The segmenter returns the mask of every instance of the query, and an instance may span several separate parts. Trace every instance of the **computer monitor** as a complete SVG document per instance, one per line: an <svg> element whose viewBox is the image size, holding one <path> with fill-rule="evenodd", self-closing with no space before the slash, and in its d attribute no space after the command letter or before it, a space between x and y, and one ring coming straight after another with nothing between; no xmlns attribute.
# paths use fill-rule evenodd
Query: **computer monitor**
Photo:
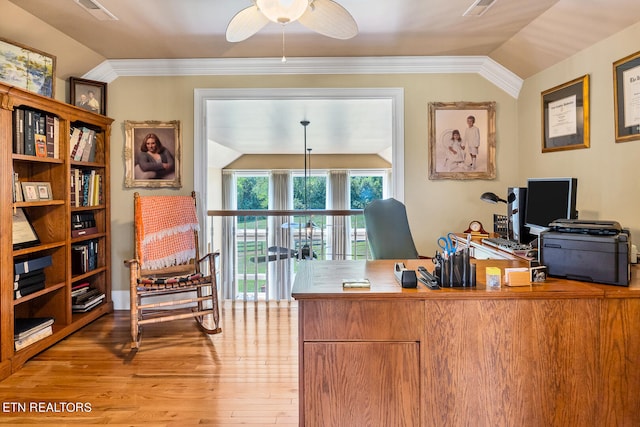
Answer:
<svg viewBox="0 0 640 427"><path fill-rule="evenodd" d="M530 228L530 233L536 235L549 228L549 224L558 219L577 219L576 203L577 183L577 178L529 178L527 181L527 198L525 214L525 225Z"/></svg>

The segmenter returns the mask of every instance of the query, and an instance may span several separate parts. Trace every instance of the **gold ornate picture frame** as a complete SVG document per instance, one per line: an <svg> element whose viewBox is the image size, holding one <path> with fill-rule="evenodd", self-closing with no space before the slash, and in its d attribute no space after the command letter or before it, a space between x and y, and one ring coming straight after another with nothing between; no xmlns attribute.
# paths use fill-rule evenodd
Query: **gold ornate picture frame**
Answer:
<svg viewBox="0 0 640 427"><path fill-rule="evenodd" d="M541 95L542 127L542 152L549 152L585 148L590 148L590 134L589 75L585 75L571 81L544 91Z"/></svg>
<svg viewBox="0 0 640 427"><path fill-rule="evenodd" d="M637 52L613 63L614 99L615 121L615 142L624 142L640 139L640 52Z"/></svg>
<svg viewBox="0 0 640 427"><path fill-rule="evenodd" d="M496 175L495 153L496 145L495 135L496 131L496 102L435 102L429 104L429 179L433 180L446 179L465 180L474 179L495 179Z"/></svg>
<svg viewBox="0 0 640 427"><path fill-rule="evenodd" d="M125 132L126 136L125 149L125 187L130 188L136 187L149 188L181 188L181 130L180 121L125 121Z"/></svg>

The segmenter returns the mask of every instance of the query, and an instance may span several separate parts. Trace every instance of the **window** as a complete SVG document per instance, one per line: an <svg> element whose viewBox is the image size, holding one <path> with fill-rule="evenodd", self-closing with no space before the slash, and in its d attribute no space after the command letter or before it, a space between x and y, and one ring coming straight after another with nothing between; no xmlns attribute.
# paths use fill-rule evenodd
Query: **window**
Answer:
<svg viewBox="0 0 640 427"><path fill-rule="evenodd" d="M373 200L384 198L385 178L385 171L352 171L350 175L350 209L363 209ZM351 252L354 259L369 259L368 246L366 242L366 233L364 215L353 215L351 226L352 228L353 237L351 245Z"/></svg>
<svg viewBox="0 0 640 427"><path fill-rule="evenodd" d="M383 177L382 173L376 174L359 174L352 173L350 181L350 191L351 209L363 209L369 203L374 200L383 198Z"/></svg>
<svg viewBox="0 0 640 427"><path fill-rule="evenodd" d="M266 282L265 276L266 270L266 264L252 261L267 253L266 216L237 216L236 235L237 294L242 295L254 295L258 293L264 293ZM266 172L237 172L236 177L236 190L237 210L268 210L268 198L269 178Z"/></svg>
<svg viewBox="0 0 640 427"><path fill-rule="evenodd" d="M306 200L305 197L305 176L299 173L293 173L293 205L294 209L302 210L307 209L326 209L326 197L327 179L326 174L312 174L308 177L306 185Z"/></svg>

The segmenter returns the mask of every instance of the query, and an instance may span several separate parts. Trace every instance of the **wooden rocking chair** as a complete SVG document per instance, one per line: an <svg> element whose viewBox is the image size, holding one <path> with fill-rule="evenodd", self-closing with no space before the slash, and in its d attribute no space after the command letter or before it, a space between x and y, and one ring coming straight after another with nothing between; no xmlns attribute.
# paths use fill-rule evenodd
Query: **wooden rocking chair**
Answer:
<svg viewBox="0 0 640 427"><path fill-rule="evenodd" d="M132 337L131 348L139 349L143 325L193 317L204 332L211 334L220 333L219 320L218 293L216 278L216 261L219 253L208 253L200 259L198 248L198 222L195 209L195 192L190 196L141 196L136 192L134 197L135 257L124 262L130 267L131 333ZM168 298L154 298L153 302L145 302L146 298L162 296ZM175 296L187 293L184 297Z"/></svg>

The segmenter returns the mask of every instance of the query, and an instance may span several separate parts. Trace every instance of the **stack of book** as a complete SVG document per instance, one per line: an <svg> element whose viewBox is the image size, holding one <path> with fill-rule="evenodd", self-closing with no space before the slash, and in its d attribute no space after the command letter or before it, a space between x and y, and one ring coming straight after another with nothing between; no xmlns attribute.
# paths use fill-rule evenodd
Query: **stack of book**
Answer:
<svg viewBox="0 0 640 427"><path fill-rule="evenodd" d="M101 303L105 299L105 294L98 289L90 286L89 282L84 282L72 287L72 311L77 313L89 311Z"/></svg>
<svg viewBox="0 0 640 427"><path fill-rule="evenodd" d="M17 154L22 154L40 157L56 158L60 158L59 147L60 149L59 139L60 125L58 117L47 113L25 108L16 108L14 111L14 123L13 152Z"/></svg>
<svg viewBox="0 0 640 427"><path fill-rule="evenodd" d="M14 299L18 299L43 289L45 288L45 274L44 269L52 264L52 258L48 254L47 256L21 261L14 264L14 282L13 286L14 294Z"/></svg>
<svg viewBox="0 0 640 427"><path fill-rule="evenodd" d="M93 130L86 127L72 127L70 134L70 155L73 160L77 161L92 162L95 160L96 148L96 132Z"/></svg>
<svg viewBox="0 0 640 427"><path fill-rule="evenodd" d="M71 168L70 171L71 175L70 178L71 198L70 202L72 207L89 206L97 206L103 202L103 186L102 175L94 170L83 170L79 168Z"/></svg>
<svg viewBox="0 0 640 427"><path fill-rule="evenodd" d="M71 219L71 237L79 237L93 234L97 233L96 221L93 212L84 212L82 213L76 213L72 214Z"/></svg>
<svg viewBox="0 0 640 427"><path fill-rule="evenodd" d="M97 268L98 266L98 240L92 239L71 246L72 252L71 251L72 273L76 275L84 274Z"/></svg>
<svg viewBox="0 0 640 427"><path fill-rule="evenodd" d="M16 318L14 322L14 342L16 351L20 350L40 340L52 335L53 331L52 326L54 322L54 317L37 317L35 318Z"/></svg>

